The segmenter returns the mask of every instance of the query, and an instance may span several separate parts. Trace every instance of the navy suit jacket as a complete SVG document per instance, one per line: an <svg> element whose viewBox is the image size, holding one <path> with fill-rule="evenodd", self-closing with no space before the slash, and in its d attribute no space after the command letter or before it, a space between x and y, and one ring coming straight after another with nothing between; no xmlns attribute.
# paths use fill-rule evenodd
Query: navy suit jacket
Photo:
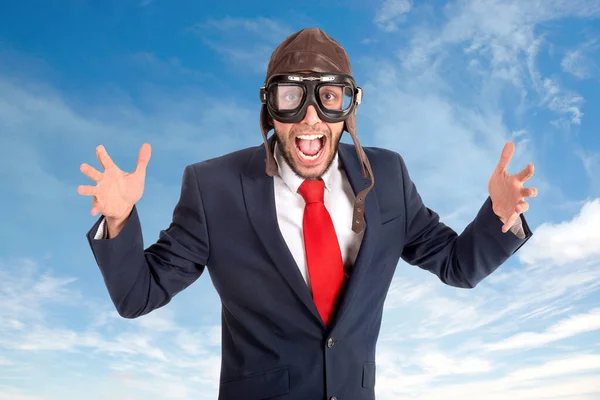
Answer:
<svg viewBox="0 0 600 400"><path fill-rule="evenodd" d="M298 268L278 228L275 207L273 179L265 175L265 149L260 145L185 167L180 198L174 210L172 222L155 243L144 249L139 217L135 207L120 234L108 240L93 240L99 221L89 231L87 237L113 303L123 318L136 318L165 305L178 293L197 280L206 268L222 302L222 358L219 396L221 400L254 400L265 399L298 400L366 400L375 398L376 349L385 298L399 259L435 274L445 284L462 288L473 288L512 255L532 235L523 217L524 241L511 232L501 233L501 220L493 213L489 197L485 201L472 222L460 235L440 221L438 215L424 205L400 155L388 150L364 147L377 181L365 203L366 231L354 268L341 296L336 317L331 327L324 326ZM352 145L340 143L339 155L355 194L369 184L361 175L361 166Z"/></svg>

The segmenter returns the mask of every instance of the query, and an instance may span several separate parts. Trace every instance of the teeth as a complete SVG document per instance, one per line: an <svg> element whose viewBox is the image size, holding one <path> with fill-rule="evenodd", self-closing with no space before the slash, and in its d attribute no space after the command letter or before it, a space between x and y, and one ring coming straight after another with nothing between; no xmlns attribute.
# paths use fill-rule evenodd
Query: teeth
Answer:
<svg viewBox="0 0 600 400"><path fill-rule="evenodd" d="M314 135L302 135L298 136L299 139L310 140L319 139L323 137L323 135L321 134L316 134Z"/></svg>

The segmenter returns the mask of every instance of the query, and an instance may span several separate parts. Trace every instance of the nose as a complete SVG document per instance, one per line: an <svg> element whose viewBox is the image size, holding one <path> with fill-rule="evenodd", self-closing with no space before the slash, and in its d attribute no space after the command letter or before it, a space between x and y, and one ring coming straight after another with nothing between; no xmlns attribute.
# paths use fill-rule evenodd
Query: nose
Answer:
<svg viewBox="0 0 600 400"><path fill-rule="evenodd" d="M314 106L310 104L307 108L306 113L302 122L312 126L317 124L321 122L321 121Z"/></svg>

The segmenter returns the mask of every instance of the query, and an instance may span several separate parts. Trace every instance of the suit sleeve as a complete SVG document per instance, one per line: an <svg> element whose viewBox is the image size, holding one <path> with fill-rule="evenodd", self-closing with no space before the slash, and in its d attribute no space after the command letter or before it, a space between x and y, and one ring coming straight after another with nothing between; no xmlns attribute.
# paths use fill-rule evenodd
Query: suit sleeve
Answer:
<svg viewBox="0 0 600 400"><path fill-rule="evenodd" d="M460 235L452 229L440 221L438 214L425 206L414 183L410 177L403 159L399 156L400 167L404 187L406 214L406 241L402 256L403 260L437 275L442 282L451 286L465 288L473 288L486 277L492 273L529 240L532 234L524 217L521 214L521 225L516 227L520 234L510 231L502 234L501 228L503 224L493 211L490 196L486 199L476 216Z"/></svg>
<svg viewBox="0 0 600 400"><path fill-rule="evenodd" d="M101 272L110 297L120 315L126 318L137 318L169 303L174 296L197 280L203 272L208 260L209 248L208 233L202 200L193 166L187 166L184 171L180 196L173 213L172 221L168 229L161 231L157 241L145 250L137 207L134 207L124 227L116 237L107 239L97 239L95 236L104 218L97 221L86 235L93 254Z"/></svg>

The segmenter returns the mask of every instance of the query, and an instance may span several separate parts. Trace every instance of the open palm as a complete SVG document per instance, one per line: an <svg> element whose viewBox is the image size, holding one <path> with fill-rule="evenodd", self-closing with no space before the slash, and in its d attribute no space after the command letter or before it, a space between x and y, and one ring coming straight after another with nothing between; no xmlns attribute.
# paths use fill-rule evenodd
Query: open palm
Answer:
<svg viewBox="0 0 600 400"><path fill-rule="evenodd" d="M514 153L515 148L513 142L507 142L502 151L499 163L490 178L488 185L488 190L492 203L493 210L503 223L502 231L507 232L521 214L525 212L529 209L529 205L524 199L537 196L538 192L536 188L527 188L523 187L524 183L533 176L534 170L534 166L530 163L522 170L516 174L512 175L508 174L507 167Z"/></svg>
<svg viewBox="0 0 600 400"><path fill-rule="evenodd" d="M78 187L78 193L82 195L93 196L91 214L95 216L101 214L108 219L120 220L126 218L135 204L141 199L144 190L146 169L151 153L151 148L149 144L143 144L139 151L136 169L131 173L124 172L114 163L102 145L98 146L96 150L97 157L103 168L104 173L85 163L81 164L80 168L83 173L97 183L95 186L89 185L82 185Z"/></svg>

